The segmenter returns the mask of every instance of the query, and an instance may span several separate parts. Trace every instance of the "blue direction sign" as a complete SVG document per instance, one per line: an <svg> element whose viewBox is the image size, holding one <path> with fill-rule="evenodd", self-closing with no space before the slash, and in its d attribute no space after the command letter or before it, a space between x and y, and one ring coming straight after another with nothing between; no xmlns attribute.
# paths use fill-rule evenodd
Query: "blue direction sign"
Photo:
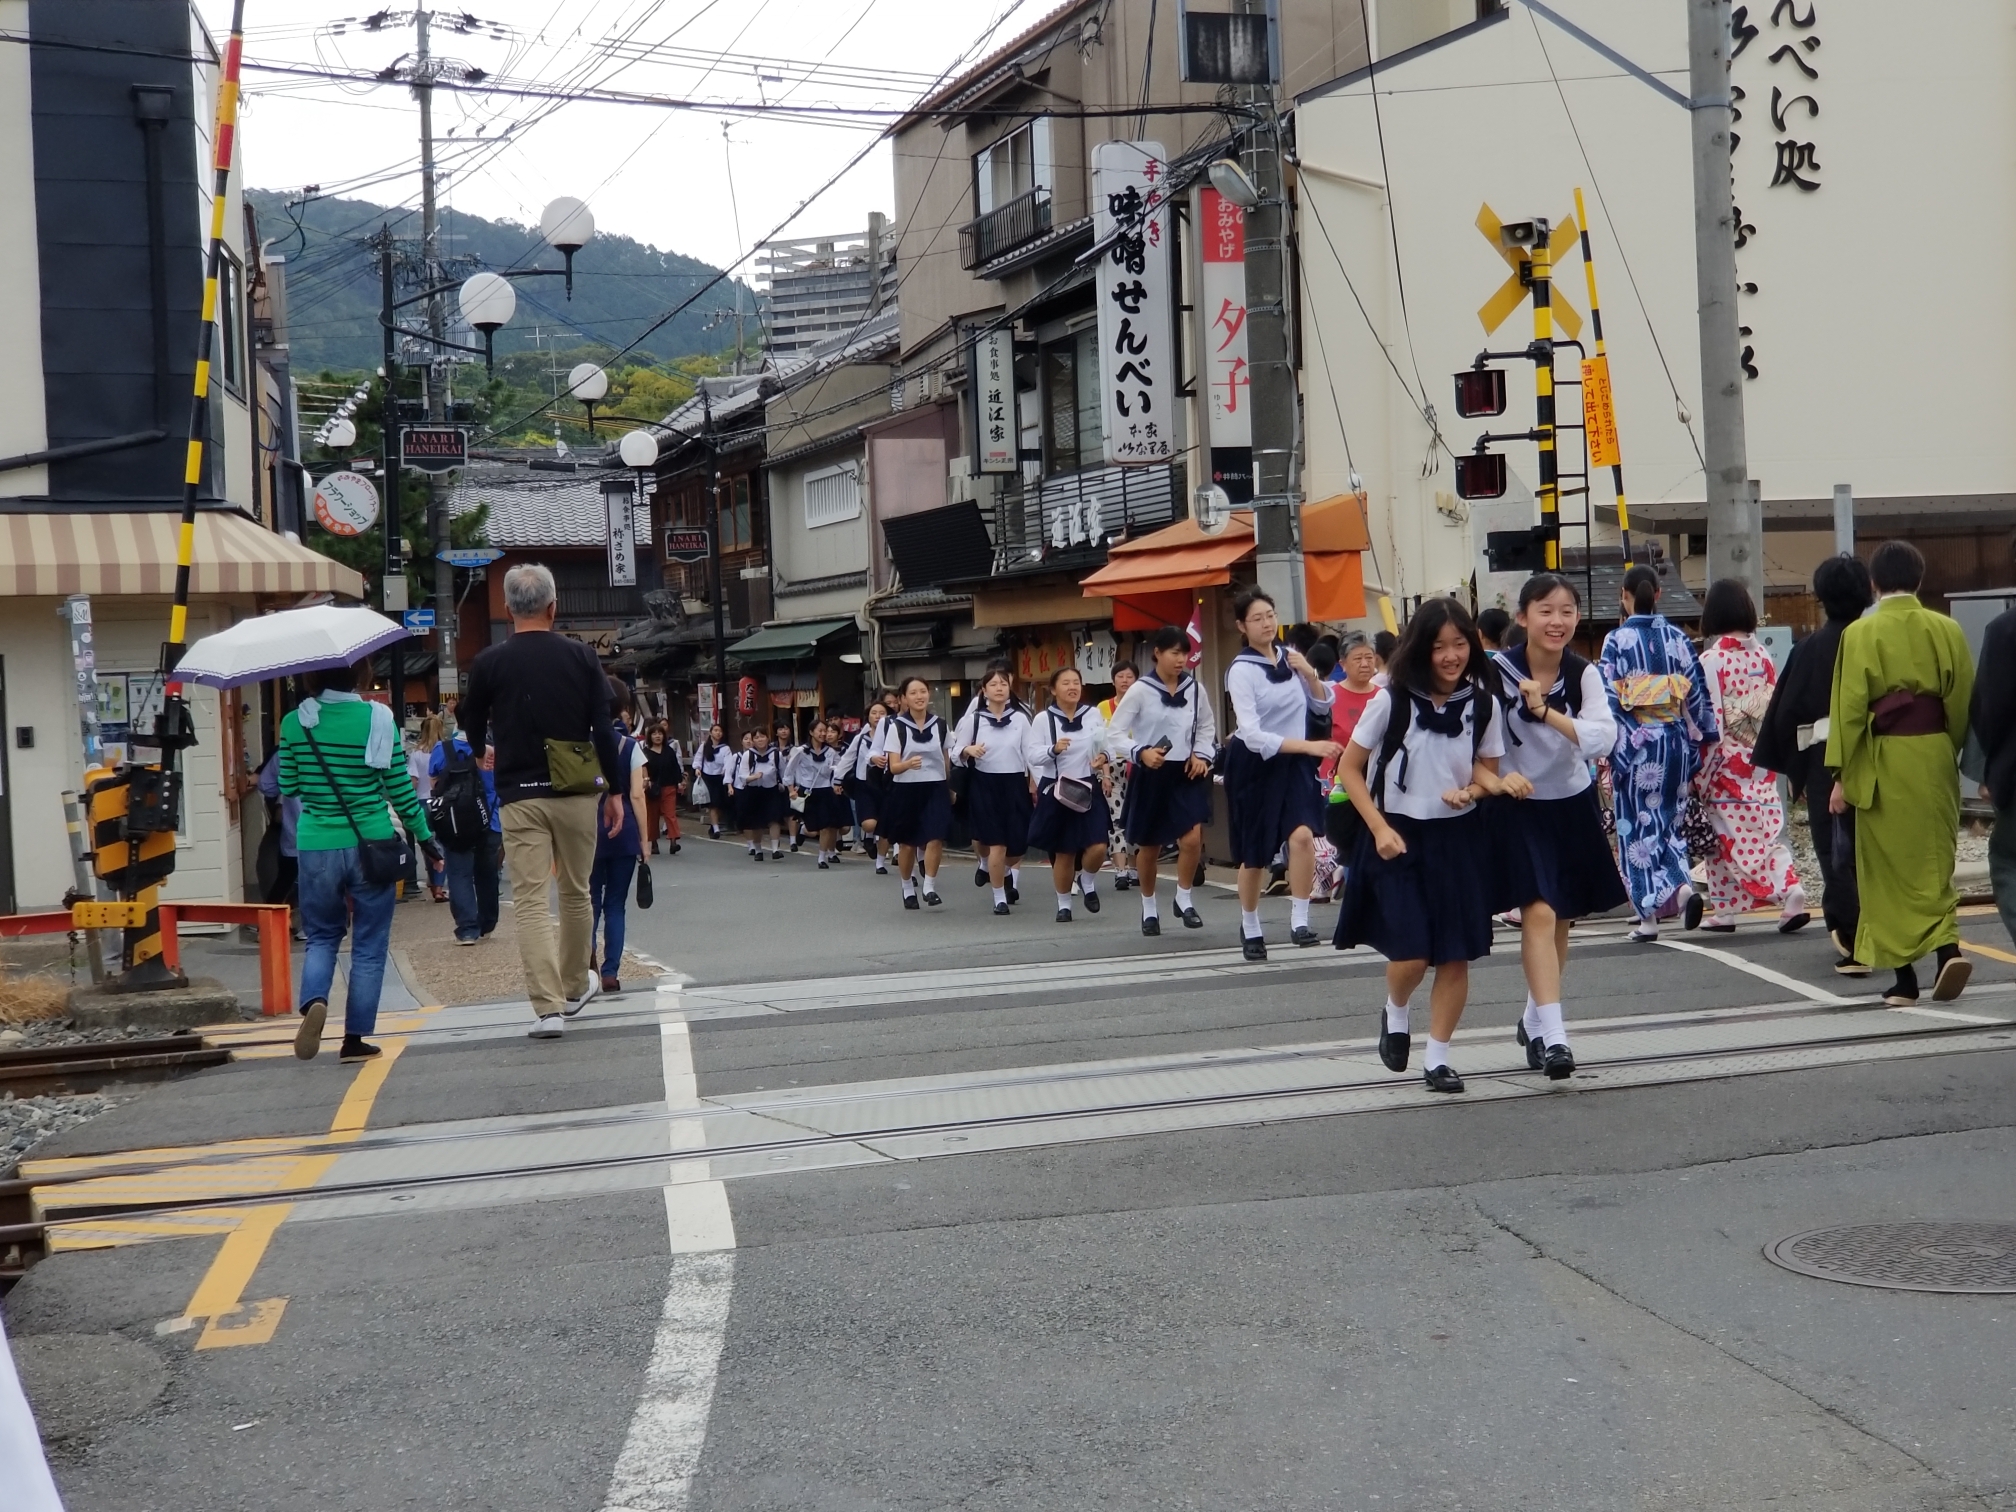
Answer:
<svg viewBox="0 0 2016 1512"><path fill-rule="evenodd" d="M435 626L435 611L431 608L406 609L401 619L405 628L415 632L432 630Z"/></svg>
<svg viewBox="0 0 2016 1512"><path fill-rule="evenodd" d="M455 567L464 568L480 568L500 559L505 554L502 550L492 547L471 547L465 548L446 549L436 553L437 559Z"/></svg>

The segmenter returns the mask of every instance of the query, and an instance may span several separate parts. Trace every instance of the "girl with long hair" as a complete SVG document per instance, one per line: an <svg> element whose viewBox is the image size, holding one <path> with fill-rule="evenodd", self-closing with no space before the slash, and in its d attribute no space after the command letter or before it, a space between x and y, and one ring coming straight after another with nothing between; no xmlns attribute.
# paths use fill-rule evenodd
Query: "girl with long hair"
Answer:
<svg viewBox="0 0 2016 1512"><path fill-rule="evenodd" d="M1249 961L1266 960L1266 945L1258 910L1261 893L1276 854L1286 845L1291 906L1291 938L1297 946L1314 945L1318 938L1308 922L1315 867L1314 835L1324 826L1323 797L1317 774L1320 761L1337 758L1342 749L1335 741L1307 738L1310 714L1329 716L1333 694L1300 651L1276 645L1279 623L1272 597L1255 588L1238 597L1234 614L1245 643L1224 674L1237 728L1227 740L1224 772L1233 858L1237 864L1243 958Z"/></svg>
<svg viewBox="0 0 2016 1512"><path fill-rule="evenodd" d="M1567 1040L1561 1003L1572 921L1618 907L1627 897L1605 834L1589 764L1615 746L1616 726L1600 670L1571 649L1580 618L1579 593L1570 579L1548 571L1529 578L1519 593L1517 619L1525 639L1493 655L1508 696L1502 772L1525 777L1533 791L1524 802L1491 805L1506 893L1520 907L1521 955L1529 994L1516 1036L1531 1065L1557 1081L1573 1074L1575 1062Z"/></svg>
<svg viewBox="0 0 2016 1512"><path fill-rule="evenodd" d="M806 746L800 747L786 769L794 797L803 798L803 819L806 830L816 834L819 847L817 869L827 869L838 860L839 836L848 823L849 811L841 792L840 749L830 741L832 728L823 719L813 722Z"/></svg>
<svg viewBox="0 0 2016 1512"><path fill-rule="evenodd" d="M1611 761L1618 848L1630 902L1638 921L1628 938L1643 944L1657 940L1660 918L1680 911L1687 929L1699 926L1703 904L1691 886L1688 850L1680 829L1692 781L1710 747L1720 739L1720 728L1714 704L1688 637L1656 610L1662 587L1655 569L1640 564L1627 571L1622 590L1623 621L1605 639L1598 661L1619 732Z"/></svg>
<svg viewBox="0 0 2016 1512"><path fill-rule="evenodd" d="M724 727L718 722L711 725L704 740L695 748L695 773L705 782L708 800L706 806L710 838L720 839L724 826L733 829L732 796L732 770L736 753L726 741Z"/></svg>
<svg viewBox="0 0 2016 1512"><path fill-rule="evenodd" d="M884 842L878 832L881 807L889 782L886 766L876 764L879 728L888 715L883 703L879 699L867 706L861 727L843 755L841 766L843 786L877 875L887 875Z"/></svg>
<svg viewBox="0 0 2016 1512"><path fill-rule="evenodd" d="M1074 666L1053 671L1049 681L1051 704L1031 719L1025 749L1029 769L1038 776L1038 796L1027 842L1050 853L1057 908L1056 923L1072 923L1074 891L1082 894L1087 913L1101 910L1095 878L1107 855L1109 815L1101 795L1099 776L1110 764L1104 750L1104 722L1095 708L1083 703L1083 678Z"/></svg>
<svg viewBox="0 0 2016 1512"><path fill-rule="evenodd" d="M1406 1071L1411 1047L1410 998L1433 966L1424 1082L1430 1092L1461 1093L1465 1084L1449 1062L1450 1045L1467 1001L1470 962L1490 953L1493 910L1503 891L1478 803L1484 796L1528 797L1534 789L1524 776L1497 774L1505 743L1497 677L1466 608L1453 599L1436 597L1417 609L1388 663L1389 684L1366 705L1340 764L1341 776L1361 823L1334 939L1337 949L1366 944L1385 956L1387 995L1378 1043L1382 1063L1395 1073Z"/></svg>
<svg viewBox="0 0 2016 1512"><path fill-rule="evenodd" d="M1026 851L1033 808L1030 764L1024 748L1030 729L1030 715L1013 697L1013 673L1007 662L989 663L973 705L961 719L953 739L953 761L970 769L966 800L967 825L982 868L975 880L992 887L994 915L1006 916L1019 897L1019 867Z"/></svg>
<svg viewBox="0 0 2016 1512"><path fill-rule="evenodd" d="M770 744L768 732L760 727L750 735L751 746L738 759L734 775L738 812L752 861L763 860L761 843L767 831L771 860L782 859L782 828L789 811L783 753Z"/></svg>
<svg viewBox="0 0 2016 1512"><path fill-rule="evenodd" d="M1122 816L1125 843L1131 847L1140 885L1143 935L1159 936L1158 869L1163 846L1178 846L1175 912L1186 929L1204 927L1192 897L1191 884L1202 858L1204 826L1210 819L1212 759L1216 750L1216 728L1209 698L1188 667L1189 640L1184 629L1165 625L1151 638L1152 670L1123 693L1108 722L1108 751L1115 761L1132 762Z"/></svg>
<svg viewBox="0 0 2016 1512"><path fill-rule="evenodd" d="M948 732L944 720L930 711L930 686L922 677L910 677L898 689L904 712L882 722L876 756L890 774L890 785L884 794L879 833L896 842L905 910L919 909L919 886L913 872L921 853L923 865L922 902L934 908L942 903L936 882L951 818L948 776Z"/></svg>

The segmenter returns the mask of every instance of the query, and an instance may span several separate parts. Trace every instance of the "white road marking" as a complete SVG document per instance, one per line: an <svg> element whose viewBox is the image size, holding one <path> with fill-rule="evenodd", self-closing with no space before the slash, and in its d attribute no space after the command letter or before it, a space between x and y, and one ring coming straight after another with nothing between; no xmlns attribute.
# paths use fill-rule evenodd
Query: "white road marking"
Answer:
<svg viewBox="0 0 2016 1512"><path fill-rule="evenodd" d="M1655 943L1665 948L1711 958L1742 972L1794 992L1812 1001L1832 1006L1848 1006L1856 1001L1753 962L1733 952L1676 940L1662 938Z"/></svg>
<svg viewBox="0 0 2016 1512"><path fill-rule="evenodd" d="M705 1162L673 1161L663 1189L673 1267L640 1398L604 1499L604 1512L684 1512L704 1446L724 1341L733 1286L735 1233L724 1186L708 1172ZM668 1119L669 1154L704 1147L705 1137L699 1118L680 1115L700 1107L687 1025L681 1017L661 1024L661 1055ZM660 988L660 1002L672 995Z"/></svg>

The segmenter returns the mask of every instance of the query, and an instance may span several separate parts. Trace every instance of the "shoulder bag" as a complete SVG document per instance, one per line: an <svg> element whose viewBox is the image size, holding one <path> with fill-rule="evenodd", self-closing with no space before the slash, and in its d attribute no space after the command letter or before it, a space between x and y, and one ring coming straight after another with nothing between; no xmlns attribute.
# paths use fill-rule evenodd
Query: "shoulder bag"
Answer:
<svg viewBox="0 0 2016 1512"><path fill-rule="evenodd" d="M1080 778L1064 776L1060 771L1052 783L1051 791L1059 805L1072 812L1081 814L1089 811L1100 790L1091 782ZM1057 768L1057 756L1053 748L1058 735L1057 718L1053 711L1045 710L1052 729L1052 754L1053 770Z"/></svg>
<svg viewBox="0 0 2016 1512"><path fill-rule="evenodd" d="M406 840L396 835L388 840L367 840L363 836L355 818L350 812L327 760L312 733L303 725L302 731L357 841L360 870L366 882L378 885L393 884L406 876L412 864L411 850Z"/></svg>

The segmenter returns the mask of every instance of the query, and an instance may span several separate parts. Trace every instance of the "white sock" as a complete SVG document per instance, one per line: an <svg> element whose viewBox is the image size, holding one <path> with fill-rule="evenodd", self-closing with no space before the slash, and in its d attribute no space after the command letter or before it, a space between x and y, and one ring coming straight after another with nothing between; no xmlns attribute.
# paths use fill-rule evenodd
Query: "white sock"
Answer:
<svg viewBox="0 0 2016 1512"><path fill-rule="evenodd" d="M925 875L922 882L922 891L927 896L937 896L936 880L934 876Z"/></svg>
<svg viewBox="0 0 2016 1512"><path fill-rule="evenodd" d="M1541 1036L1541 1024L1533 996L1529 991L1522 1016L1521 1023L1529 1038Z"/></svg>
<svg viewBox="0 0 2016 1512"><path fill-rule="evenodd" d="M1097 878L1095 873L1082 870L1079 873L1079 882L1081 890L1088 896L1097 892Z"/></svg>
<svg viewBox="0 0 2016 1512"><path fill-rule="evenodd" d="M1057 902L1058 912L1071 913L1073 905L1073 895L1069 893L1060 893L1056 894Z"/></svg>
<svg viewBox="0 0 2016 1512"><path fill-rule="evenodd" d="M1535 1006L1535 1012L1538 1019L1540 1036L1547 1045L1554 1046L1565 1044L1567 1039L1561 1005L1554 1003Z"/></svg>
<svg viewBox="0 0 2016 1512"><path fill-rule="evenodd" d="M1309 923L1311 900L1307 898L1291 898L1291 927L1307 927Z"/></svg>
<svg viewBox="0 0 2016 1512"><path fill-rule="evenodd" d="M992 889L994 902L998 905L1006 904L1008 900L1005 886Z"/></svg>
<svg viewBox="0 0 2016 1512"><path fill-rule="evenodd" d="M1424 1062L1425 1069L1431 1070L1449 1065L1449 1042L1437 1040L1431 1036L1427 1040L1427 1047Z"/></svg>
<svg viewBox="0 0 2016 1512"><path fill-rule="evenodd" d="M1191 890L1185 886L1176 888L1175 897L1176 908L1180 912L1188 910L1193 906Z"/></svg>
<svg viewBox="0 0 2016 1512"><path fill-rule="evenodd" d="M1008 882L1016 887L1019 892L1020 868L1017 866L1008 868L1006 876Z"/></svg>
<svg viewBox="0 0 2016 1512"><path fill-rule="evenodd" d="M906 877L902 879L902 887L903 895L907 898L915 895L915 885L910 878Z"/></svg>
<svg viewBox="0 0 2016 1512"><path fill-rule="evenodd" d="M1242 934L1249 939L1259 937L1264 933L1258 910L1250 911L1242 909L1240 914Z"/></svg>
<svg viewBox="0 0 2016 1512"><path fill-rule="evenodd" d="M1158 901L1153 895L1144 893L1141 898L1142 910L1144 919L1159 919Z"/></svg>
<svg viewBox="0 0 2016 1512"><path fill-rule="evenodd" d="M1408 1006L1394 1003L1389 997L1385 1006L1386 1027L1389 1033L1406 1034L1410 1032L1410 1011Z"/></svg>

